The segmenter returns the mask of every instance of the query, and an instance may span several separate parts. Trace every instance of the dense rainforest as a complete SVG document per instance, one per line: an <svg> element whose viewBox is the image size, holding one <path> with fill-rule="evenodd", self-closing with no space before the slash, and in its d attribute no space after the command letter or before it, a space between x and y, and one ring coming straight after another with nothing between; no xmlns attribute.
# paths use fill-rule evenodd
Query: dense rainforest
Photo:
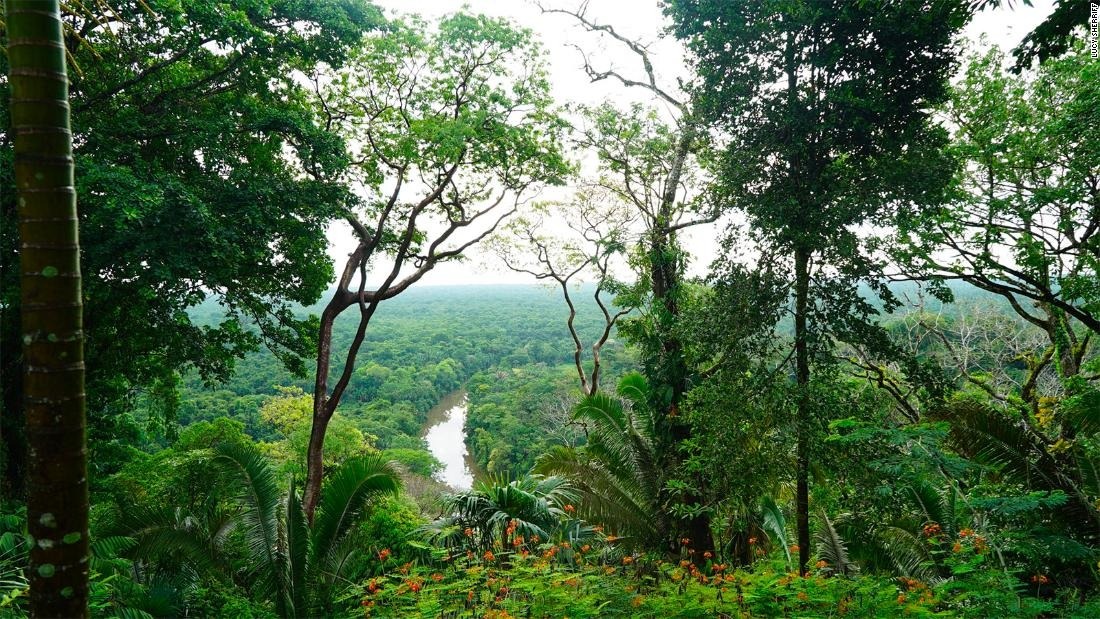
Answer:
<svg viewBox="0 0 1100 619"><path fill-rule="evenodd" d="M975 617L1100 617L1100 65L1095 7L1079 0L1039 7L997 0L657 0L628 5L655 18L642 29L621 3L532 1L521 7L404 5L386 0L0 0L0 462L0 617ZM1027 9L1044 15L1020 40L967 39L972 25ZM600 96L564 89L563 69Z"/></svg>

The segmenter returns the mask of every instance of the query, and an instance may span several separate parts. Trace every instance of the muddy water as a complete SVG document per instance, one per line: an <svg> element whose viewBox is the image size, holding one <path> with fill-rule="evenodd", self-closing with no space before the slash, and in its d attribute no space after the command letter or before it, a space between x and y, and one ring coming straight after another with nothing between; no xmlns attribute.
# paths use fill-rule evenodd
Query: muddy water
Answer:
<svg viewBox="0 0 1100 619"><path fill-rule="evenodd" d="M470 489L479 472L466 446L464 425L467 411L467 393L463 388L445 396L429 411L427 420L422 431L422 436L427 442L431 453L443 464L444 468L436 477L441 481L458 490Z"/></svg>

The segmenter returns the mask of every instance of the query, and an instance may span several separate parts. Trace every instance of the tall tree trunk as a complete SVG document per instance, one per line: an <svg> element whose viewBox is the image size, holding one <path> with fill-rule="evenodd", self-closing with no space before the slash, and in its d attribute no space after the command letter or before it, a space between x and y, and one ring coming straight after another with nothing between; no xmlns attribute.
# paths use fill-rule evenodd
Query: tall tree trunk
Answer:
<svg viewBox="0 0 1100 619"><path fill-rule="evenodd" d="M659 454L664 456L664 467L670 471L680 465L677 447L691 437L691 427L680 416L680 406L683 394L687 391L688 368L684 359L682 342L674 333L675 322L680 314L678 301L680 274L674 232L659 223L652 233L650 248L650 272L654 301L660 308L657 323L661 357L659 361L662 383L670 388L671 394L665 413L665 422L669 436ZM691 541L691 545L696 551L695 559L701 562L703 552L715 550L709 513L702 512L681 523L682 531ZM698 489L683 495L684 504L704 505L705 501L702 490L703 476L696 473L690 481Z"/></svg>
<svg viewBox="0 0 1100 619"><path fill-rule="evenodd" d="M797 397L796 498L796 522L799 553L799 572L803 575L807 574L810 548L808 483L810 418L809 385L810 373L807 334L807 319L809 276L809 251L800 248L795 251L795 344Z"/></svg>
<svg viewBox="0 0 1100 619"><path fill-rule="evenodd" d="M58 0L8 0L7 24L12 100L11 110L20 232L21 312L24 364L24 400L28 449L28 529L34 541L30 554L30 612L34 617L87 617L88 584L88 515L82 315L77 220L65 53Z"/></svg>

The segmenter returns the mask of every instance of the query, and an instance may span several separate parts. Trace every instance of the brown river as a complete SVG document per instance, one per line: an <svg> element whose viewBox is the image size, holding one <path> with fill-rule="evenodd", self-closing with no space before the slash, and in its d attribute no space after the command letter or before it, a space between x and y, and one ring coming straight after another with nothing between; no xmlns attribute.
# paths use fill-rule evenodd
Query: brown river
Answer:
<svg viewBox="0 0 1100 619"><path fill-rule="evenodd" d="M422 431L422 437L427 441L430 451L444 466L443 470L436 476L439 480L457 490L466 490L471 488L474 480L480 477L479 471L466 446L464 425L467 411L467 393L465 389L459 389L445 396L429 411L427 420Z"/></svg>

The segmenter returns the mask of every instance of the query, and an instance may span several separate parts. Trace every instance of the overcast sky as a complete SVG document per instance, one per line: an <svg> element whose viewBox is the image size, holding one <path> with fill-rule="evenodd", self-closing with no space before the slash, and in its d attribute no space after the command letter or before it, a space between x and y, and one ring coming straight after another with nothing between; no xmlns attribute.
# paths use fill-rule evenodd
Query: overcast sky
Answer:
<svg viewBox="0 0 1100 619"><path fill-rule="evenodd" d="M576 46L583 48L595 59L629 74L638 74L636 56L583 31L564 15L543 15L533 3L522 0L374 0L392 15L402 12L417 12L429 18L442 16L462 9L507 18L534 31L548 51L550 58L550 73L555 97L560 103L575 102L594 104L609 100L622 104L637 101L656 103L641 89L630 90L609 81L593 84L585 76ZM675 40L661 35L666 23L657 0L589 0L586 14L597 22L609 24L625 35L649 45L659 79L669 87L675 86L675 77L688 75L683 59L683 50ZM1033 0L1034 7L1027 7L1016 1L1014 10L1002 9L980 13L966 29L965 36L975 42L984 34L990 42L1011 49L1052 10L1052 0ZM533 279L495 266L495 260L474 251L468 262L440 265L417 285L532 283ZM695 253L691 271L703 273L717 250L714 240L716 228L696 229L684 244ZM332 253L338 273L353 246L349 233L338 226L332 232ZM580 4L577 0L544 0L545 5L574 9Z"/></svg>

